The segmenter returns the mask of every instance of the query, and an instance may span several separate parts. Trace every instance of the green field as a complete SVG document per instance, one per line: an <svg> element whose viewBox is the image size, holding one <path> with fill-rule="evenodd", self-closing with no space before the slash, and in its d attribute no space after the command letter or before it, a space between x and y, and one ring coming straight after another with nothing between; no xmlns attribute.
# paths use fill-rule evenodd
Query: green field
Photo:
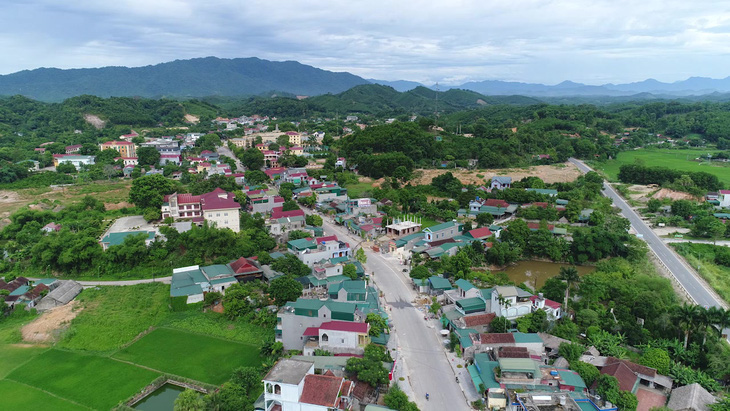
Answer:
<svg viewBox="0 0 730 411"><path fill-rule="evenodd" d="M202 335L177 330L161 328L153 331L131 345L115 354L113 358L134 363L169 373L213 384L220 384L229 379L233 370L241 366L260 366L259 350L256 346L238 343Z"/></svg>
<svg viewBox="0 0 730 411"><path fill-rule="evenodd" d="M699 267L698 272L721 297L726 301L730 302L730 267L726 267L715 263L715 249L721 247L710 244L694 243L673 243L672 245L679 254L683 256L692 267L696 269Z"/></svg>
<svg viewBox="0 0 730 411"><path fill-rule="evenodd" d="M16 368L32 359L36 356L42 353L48 349L47 347L37 346L5 345L0 345L0 380Z"/></svg>
<svg viewBox="0 0 730 411"><path fill-rule="evenodd" d="M192 311L177 313L171 313L166 320L161 323L161 327L169 328L221 338L252 345L260 346L273 337L273 329L266 327L262 327L242 320L232 321L228 320L221 314L212 311L206 312Z"/></svg>
<svg viewBox="0 0 730 411"><path fill-rule="evenodd" d="M46 393L40 390L17 382L6 380L0 380L0 398L2 402L3 409L14 410L26 409L29 410L39 410L70 411L89 409Z"/></svg>
<svg viewBox="0 0 730 411"><path fill-rule="evenodd" d="M669 149L642 149L620 152L616 159L603 162L593 162L591 165L595 168L604 172L609 179L613 181L617 181L620 166L626 164L632 164L637 160L642 161L647 166L657 166L686 171L691 172L703 171L717 176L726 186L730 185L730 164L715 162L711 164L706 161L701 162L693 160L696 158L706 157L708 153L716 153L716 150L698 149L677 150Z"/></svg>
<svg viewBox="0 0 730 411"><path fill-rule="evenodd" d="M8 375L7 379L26 384L48 392L55 395L95 409L109 409L135 393L158 377L158 373L139 367L110 359L110 358L51 349L16 369ZM48 410L53 408L42 407Z"/></svg>
<svg viewBox="0 0 730 411"><path fill-rule="evenodd" d="M139 334L163 320L169 313L168 305L169 297L169 286L159 283L152 283L132 286L101 287L97 289L89 289L80 294L78 298L84 308L72 322L71 327L64 339L57 346L68 349L107 352L115 351Z"/></svg>
<svg viewBox="0 0 730 411"><path fill-rule="evenodd" d="M350 198L361 198L365 196L370 196L370 194L374 188L371 182L359 182L357 183L350 183L346 184L347 191Z"/></svg>

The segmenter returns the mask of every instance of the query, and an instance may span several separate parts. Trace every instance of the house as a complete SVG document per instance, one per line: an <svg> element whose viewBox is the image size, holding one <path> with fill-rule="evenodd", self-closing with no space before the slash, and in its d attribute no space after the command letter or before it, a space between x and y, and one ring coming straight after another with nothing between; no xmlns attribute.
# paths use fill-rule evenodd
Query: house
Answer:
<svg viewBox="0 0 730 411"><path fill-rule="evenodd" d="M40 162L35 160L25 159L27 160L22 160L18 162L15 163L27 167L27 171L30 172L39 171L40 169Z"/></svg>
<svg viewBox="0 0 730 411"><path fill-rule="evenodd" d="M490 187L493 191L495 189L502 190L506 188L511 188L512 178L507 176L496 176L491 179Z"/></svg>
<svg viewBox="0 0 730 411"><path fill-rule="evenodd" d="M288 137L289 144L292 146L301 146L302 141L301 138L301 134L297 132L291 131L285 133Z"/></svg>
<svg viewBox="0 0 730 411"><path fill-rule="evenodd" d="M201 157L205 159L205 161L210 162L219 160L219 153L208 150L203 150L201 153Z"/></svg>
<svg viewBox="0 0 730 411"><path fill-rule="evenodd" d="M341 302L337 301L300 298L293 302L288 303L277 313L277 324L275 330L276 341L282 342L285 350L303 350L306 343L304 336L305 331L312 327L319 327L324 323L334 320L363 323L367 314L359 308L356 302Z"/></svg>
<svg viewBox="0 0 730 411"><path fill-rule="evenodd" d="M76 144L78 145L70 145L65 147L65 153L68 154L72 154L80 152L81 148L84 147L80 144Z"/></svg>
<svg viewBox="0 0 730 411"><path fill-rule="evenodd" d="M317 349L325 350L333 354L343 354L362 355L364 351L364 347L371 342L368 334L370 327L369 323L361 322L335 321L330 321L321 324L319 327L310 327L305 330L303 336L308 338L304 346L303 355L314 355L314 351Z"/></svg>
<svg viewBox="0 0 730 411"><path fill-rule="evenodd" d="M181 158L180 154L161 154L160 156L159 165L162 166L169 164L181 165Z"/></svg>
<svg viewBox="0 0 730 411"><path fill-rule="evenodd" d="M290 217L283 217L276 219L269 219L266 224L270 234L276 237L281 242L287 242L289 237L289 232L296 230L303 230L306 224L304 216L292 216Z"/></svg>
<svg viewBox="0 0 730 411"><path fill-rule="evenodd" d="M301 411L305 410L322 411L351 410L353 405L353 393L356 383L337 376L329 370L321 374L315 374L314 367L315 363L298 359L285 358L278 361L263 379L264 389L264 409L268 411Z"/></svg>
<svg viewBox="0 0 730 411"><path fill-rule="evenodd" d="M558 195L558 191L553 189L543 189L531 188L527 188L524 190L531 192L535 192L539 194L546 195L550 197L555 197Z"/></svg>
<svg viewBox="0 0 730 411"><path fill-rule="evenodd" d="M61 154L54 154L53 157L55 167L61 164L66 163L72 164L78 170L82 168L82 166L95 165L95 156L83 155Z"/></svg>
<svg viewBox="0 0 730 411"><path fill-rule="evenodd" d="M68 280L64 281L60 280L60 284L56 288L51 291L37 303L35 308L39 311L44 311L67 304L75 298L82 291L83 287L78 283L72 280Z"/></svg>
<svg viewBox="0 0 730 411"><path fill-rule="evenodd" d="M533 305L530 298L534 295L515 286L495 286L491 294L491 308L497 315L511 320L531 313Z"/></svg>
<svg viewBox="0 0 730 411"><path fill-rule="evenodd" d="M346 168L346 159L343 157L338 157L335 162L335 168L339 167Z"/></svg>
<svg viewBox="0 0 730 411"><path fill-rule="evenodd" d="M300 239L287 242L287 248L293 253L305 264L312 267L314 263L324 260L341 257L349 257L351 253L349 244L338 240L336 236L330 236L326 237L320 237L315 239L309 238Z"/></svg>
<svg viewBox="0 0 730 411"><path fill-rule="evenodd" d="M444 223L429 227L423 230L425 237L424 237L426 242L430 242L453 238L455 236L460 234L463 228L463 224L459 223L454 220L454 221Z"/></svg>
<svg viewBox="0 0 730 411"><path fill-rule="evenodd" d="M421 224L417 222L408 220L402 221L396 219L393 223L386 225L386 235L391 238L398 239L402 237L417 233L421 231Z"/></svg>
<svg viewBox="0 0 730 411"><path fill-rule="evenodd" d="M136 157L121 157L123 164L125 167L129 166L133 166L131 167L138 165L138 158Z"/></svg>
<svg viewBox="0 0 730 411"><path fill-rule="evenodd" d="M730 190L720 190L718 196L719 206L723 208L730 208Z"/></svg>
<svg viewBox="0 0 730 411"><path fill-rule="evenodd" d="M200 223L204 221L219 228L228 228L235 232L240 232L240 204L235 201L235 195L218 188L211 192L196 196L189 194L181 194L175 193L165 196L163 204L161 207L162 218L172 217L174 220L191 218L193 222Z"/></svg>
<svg viewBox="0 0 730 411"><path fill-rule="evenodd" d="M677 411L710 411L709 405L713 404L718 400L698 383L691 384L676 388L672 391L667 407L672 410Z"/></svg>
<svg viewBox="0 0 730 411"><path fill-rule="evenodd" d="M467 235L475 240L479 240L483 241L487 239L493 235L493 234L489 228L490 227L483 227L471 230L467 233Z"/></svg>
<svg viewBox="0 0 730 411"><path fill-rule="evenodd" d="M51 222L42 227L42 231L46 232L47 233L60 231L62 227L61 225L54 222Z"/></svg>
<svg viewBox="0 0 730 411"><path fill-rule="evenodd" d="M99 145L99 150L102 151L108 149L112 149L116 150L120 153L121 157L137 157L136 151L136 147L134 143L127 141L109 141Z"/></svg>
<svg viewBox="0 0 730 411"><path fill-rule="evenodd" d="M560 319L562 316L562 307L560 303L544 298L543 294L541 292L536 296L534 295L529 298L532 303L533 311L541 309L546 311L549 319Z"/></svg>
<svg viewBox="0 0 730 411"><path fill-rule="evenodd" d="M109 247L123 244L124 240L128 237L142 234L146 234L145 244L148 248L154 240L155 242L157 232L153 231L127 231L125 232L111 232L102 238L99 242L103 249L103 250L107 250Z"/></svg>
<svg viewBox="0 0 730 411"><path fill-rule="evenodd" d="M242 257L227 264L216 264L202 267L198 265L173 269L170 291L170 297L186 297L187 305L203 301L205 293L214 292L225 294L225 290L231 285L241 282L246 282L263 278L263 270L254 257L248 258Z"/></svg>

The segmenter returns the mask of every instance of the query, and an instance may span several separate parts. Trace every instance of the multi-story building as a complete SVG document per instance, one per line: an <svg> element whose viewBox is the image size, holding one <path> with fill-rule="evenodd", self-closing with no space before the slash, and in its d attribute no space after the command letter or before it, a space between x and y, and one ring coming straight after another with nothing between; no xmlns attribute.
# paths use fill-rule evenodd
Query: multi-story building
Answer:
<svg viewBox="0 0 730 411"><path fill-rule="evenodd" d="M264 389L264 410L269 411L324 411L351 410L353 403L353 394L355 383L344 378L335 376L333 372L329 370L319 375L314 373L314 362L296 359L284 358L279 361L267 374L263 379Z"/></svg>
<svg viewBox="0 0 730 411"><path fill-rule="evenodd" d="M181 219L190 219L194 222L199 223L206 221L219 228L229 228L235 232L240 232L240 223L239 218L240 204L235 201L235 195L218 188L211 192L197 196L189 194L181 194L175 193L165 197L161 210L163 218L171 217L176 220Z"/></svg>
<svg viewBox="0 0 730 411"><path fill-rule="evenodd" d="M307 329L320 327L323 323L335 320L363 323L366 317L366 313L358 308L357 303L353 302L341 302L337 301L299 298L296 302L289 302L278 312L275 334L276 341L282 342L285 350L302 350L307 342L304 337L305 332Z"/></svg>
<svg viewBox="0 0 730 411"><path fill-rule="evenodd" d="M136 148L135 144L131 142L127 141L109 141L99 145L100 152L107 149L112 149L116 150L120 153L121 157L137 157Z"/></svg>
<svg viewBox="0 0 730 411"><path fill-rule="evenodd" d="M317 262L333 258L344 257L348 257L352 254L349 244L338 240L337 236L333 236L321 237L315 239L307 238L290 241L287 244L288 249L293 253L305 264L311 267Z"/></svg>
<svg viewBox="0 0 730 411"><path fill-rule="evenodd" d="M78 171L82 166L93 165L95 164L95 156L84 155L62 154L54 154L53 157L55 167L63 163L69 163L73 165Z"/></svg>

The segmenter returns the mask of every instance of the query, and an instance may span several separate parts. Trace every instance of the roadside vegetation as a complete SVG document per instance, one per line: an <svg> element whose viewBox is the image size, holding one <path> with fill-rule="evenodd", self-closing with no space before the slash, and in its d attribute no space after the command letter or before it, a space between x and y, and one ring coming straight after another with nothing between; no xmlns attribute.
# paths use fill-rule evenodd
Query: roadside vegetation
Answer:
<svg viewBox="0 0 730 411"><path fill-rule="evenodd" d="M715 246L710 244L692 243L671 243L675 250L686 259L690 266L697 269L697 271L722 298L726 301L730 301L730 248L723 246Z"/></svg>

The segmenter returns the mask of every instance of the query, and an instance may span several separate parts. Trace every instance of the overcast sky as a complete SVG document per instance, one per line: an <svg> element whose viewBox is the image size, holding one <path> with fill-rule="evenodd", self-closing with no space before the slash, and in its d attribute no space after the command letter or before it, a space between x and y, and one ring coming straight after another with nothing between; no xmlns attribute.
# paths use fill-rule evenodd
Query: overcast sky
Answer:
<svg viewBox="0 0 730 411"><path fill-rule="evenodd" d="M405 79L426 83L459 84L467 81L492 79L553 84L566 80L595 84L638 81L649 78L672 82L694 76L721 78L730 76L730 2L698 0L587 0L583 1L539 0L449 0L431 1L409 0L4 0L0 1L0 75L40 67L78 68L114 65L140 66L196 57L258 57L271 60L292 60L334 71L348 71L366 78L389 80Z"/></svg>

